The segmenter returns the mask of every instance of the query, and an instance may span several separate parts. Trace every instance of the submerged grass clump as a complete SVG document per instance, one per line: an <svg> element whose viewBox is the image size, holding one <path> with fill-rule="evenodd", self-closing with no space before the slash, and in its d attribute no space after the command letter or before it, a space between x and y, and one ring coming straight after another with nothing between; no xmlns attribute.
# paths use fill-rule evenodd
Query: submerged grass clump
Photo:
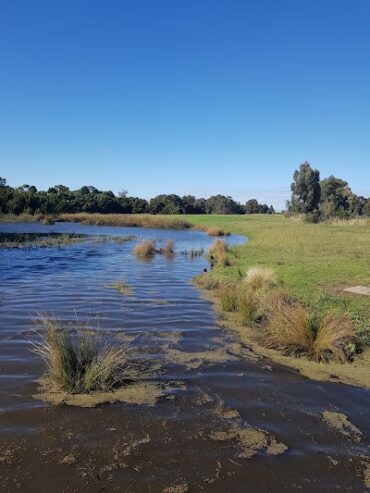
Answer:
<svg viewBox="0 0 370 493"><path fill-rule="evenodd" d="M85 241L88 239L88 235L69 233L62 233L0 233L0 248L35 248L58 247L71 245Z"/></svg>
<svg viewBox="0 0 370 493"><path fill-rule="evenodd" d="M118 281L108 286L114 289L120 293L124 295L128 295L132 294L133 290L133 288L128 284L122 281Z"/></svg>
<svg viewBox="0 0 370 493"><path fill-rule="evenodd" d="M160 249L159 253L163 254L167 256L171 256L174 255L175 251L175 244L173 240L169 239L166 243L164 247Z"/></svg>
<svg viewBox="0 0 370 493"><path fill-rule="evenodd" d="M58 320L43 318L41 322L42 326L41 342L34 344L34 352L43 358L46 368L46 377L52 387L73 394L94 392L99 391L104 392L112 390L117 386L126 384L138 380L138 373L130 361L129 356L130 351L127 345L115 346L104 341L102 333L96 330L91 330L86 326L76 325L74 334L67 331Z"/></svg>
<svg viewBox="0 0 370 493"><path fill-rule="evenodd" d="M204 249L202 248L198 249L195 249L185 250L181 252L182 255L191 257L192 258L193 258L205 255L204 254Z"/></svg>
<svg viewBox="0 0 370 493"><path fill-rule="evenodd" d="M149 258L154 256L157 250L156 249L156 242L153 240L143 240L135 246L133 250L134 253L137 257L142 258Z"/></svg>

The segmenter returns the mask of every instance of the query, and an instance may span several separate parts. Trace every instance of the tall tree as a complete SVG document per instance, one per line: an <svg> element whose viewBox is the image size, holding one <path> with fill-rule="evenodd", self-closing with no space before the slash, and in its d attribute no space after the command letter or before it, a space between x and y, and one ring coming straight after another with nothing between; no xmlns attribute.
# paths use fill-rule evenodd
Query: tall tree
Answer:
<svg viewBox="0 0 370 493"><path fill-rule="evenodd" d="M310 163L306 161L302 164L301 163L299 170L295 170L293 177L293 182L291 185L292 196L291 201L291 207L295 212L308 213L318 210L321 196L320 177L320 171L312 169Z"/></svg>

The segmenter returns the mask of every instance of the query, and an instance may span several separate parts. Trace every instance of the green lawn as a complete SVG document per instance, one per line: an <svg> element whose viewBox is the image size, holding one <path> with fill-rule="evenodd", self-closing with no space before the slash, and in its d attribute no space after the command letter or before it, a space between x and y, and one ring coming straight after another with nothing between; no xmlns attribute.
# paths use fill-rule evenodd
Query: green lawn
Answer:
<svg viewBox="0 0 370 493"><path fill-rule="evenodd" d="M357 328L361 331L364 341L370 344L370 298L365 296L345 295L342 291L343 287L360 284L370 286L370 225L366 220L357 225L353 224L309 224L293 219L287 219L281 215L213 216L186 215L180 217L203 227L216 226L227 231L248 236L248 242L244 245L235 248L231 267L220 267L214 270L212 275L222 278L231 278L238 275L238 268L244 273L250 266L259 265L272 267L280 280L288 289L290 293L314 311L328 309L349 313L356 323Z"/></svg>

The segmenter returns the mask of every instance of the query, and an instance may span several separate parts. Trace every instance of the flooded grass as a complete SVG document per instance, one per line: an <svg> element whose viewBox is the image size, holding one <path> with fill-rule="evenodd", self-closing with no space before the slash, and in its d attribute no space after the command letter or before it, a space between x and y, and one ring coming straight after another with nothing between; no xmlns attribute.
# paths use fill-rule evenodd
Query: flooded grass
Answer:
<svg viewBox="0 0 370 493"><path fill-rule="evenodd" d="M137 369L133 367L130 357L130 348L126 345L115 346L104 341L102 333L92 329L85 325L76 324L74 333L69 332L57 319L42 318L41 322L42 328L40 335L41 341L33 345L34 352L43 359L46 369L45 377L49 381L51 386L71 394L89 393L93 391L100 391L105 392L110 391L116 387L133 382L138 380L139 376Z"/></svg>
<svg viewBox="0 0 370 493"><path fill-rule="evenodd" d="M199 249L192 249L180 251L182 255L187 256L191 258L201 257L203 256L205 252L203 248Z"/></svg>
<svg viewBox="0 0 370 493"><path fill-rule="evenodd" d="M127 296L133 294L133 287L126 283L122 281L118 281L110 285L107 285L108 288L110 288L114 289L120 293Z"/></svg>
<svg viewBox="0 0 370 493"><path fill-rule="evenodd" d="M142 240L141 242L134 246L133 253L139 258L151 258L156 254L157 250L156 245L156 241L154 240Z"/></svg>
<svg viewBox="0 0 370 493"><path fill-rule="evenodd" d="M88 240L88 235L61 233L0 233L0 248L31 248L40 247L38 248L68 246Z"/></svg>

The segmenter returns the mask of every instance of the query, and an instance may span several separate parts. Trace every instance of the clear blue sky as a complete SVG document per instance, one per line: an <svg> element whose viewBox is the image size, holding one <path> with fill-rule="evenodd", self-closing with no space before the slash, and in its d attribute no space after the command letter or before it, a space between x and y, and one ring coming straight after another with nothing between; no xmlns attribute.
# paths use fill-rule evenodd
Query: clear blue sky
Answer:
<svg viewBox="0 0 370 493"><path fill-rule="evenodd" d="M320 169L322 177L333 174L348 180L354 192L370 196L370 0L364 0L105 0L0 0L0 173L11 185L34 184L40 189L61 183L74 188L90 183L101 189L128 190L130 194L148 198L159 193L193 194L200 197L222 192L244 202L252 196L281 208L289 194L292 171L305 160Z"/></svg>

